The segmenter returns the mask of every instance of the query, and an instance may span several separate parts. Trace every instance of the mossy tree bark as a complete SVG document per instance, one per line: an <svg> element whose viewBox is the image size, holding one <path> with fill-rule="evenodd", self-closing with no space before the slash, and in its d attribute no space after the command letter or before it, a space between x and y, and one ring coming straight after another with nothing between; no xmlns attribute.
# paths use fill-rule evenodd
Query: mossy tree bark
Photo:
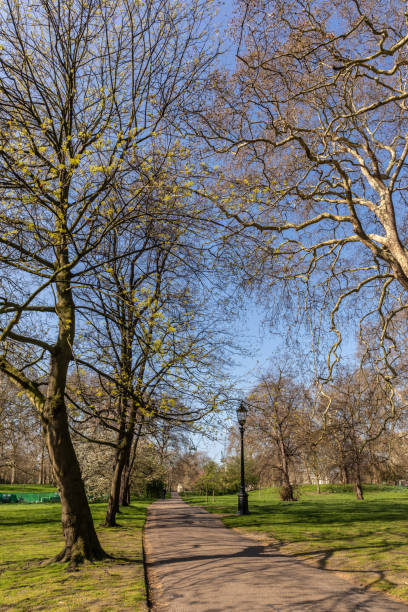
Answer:
<svg viewBox="0 0 408 612"><path fill-rule="evenodd" d="M58 394L46 401L43 420L48 449L60 493L62 510L62 526L65 542L65 548L55 557L55 561L68 561L72 565L76 565L86 560L99 560L106 556L98 540L85 491L78 461L72 443L69 432L67 416L63 400L59 398Z"/></svg>
<svg viewBox="0 0 408 612"><path fill-rule="evenodd" d="M58 338L51 355L47 392L41 416L47 446L61 498L62 510L62 527L65 540L65 547L55 560L69 561L73 565L89 560L101 559L106 556L99 542L94 526L77 457L70 436L65 398L65 390L69 365L72 359L72 348L75 332L75 309L71 287L71 278L68 266L68 249L63 237L57 249L57 265L61 271L56 276L56 290L57 298L56 307L59 323ZM61 231L62 237L68 233Z"/></svg>

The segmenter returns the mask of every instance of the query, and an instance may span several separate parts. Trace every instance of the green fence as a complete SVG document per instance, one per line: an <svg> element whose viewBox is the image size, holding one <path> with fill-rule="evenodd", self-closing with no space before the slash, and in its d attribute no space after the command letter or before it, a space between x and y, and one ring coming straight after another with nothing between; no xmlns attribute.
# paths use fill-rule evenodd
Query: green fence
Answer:
<svg viewBox="0 0 408 612"><path fill-rule="evenodd" d="M15 492L13 493L0 493L0 503L24 503L28 504L33 503L60 503L60 497L58 493L23 493Z"/></svg>

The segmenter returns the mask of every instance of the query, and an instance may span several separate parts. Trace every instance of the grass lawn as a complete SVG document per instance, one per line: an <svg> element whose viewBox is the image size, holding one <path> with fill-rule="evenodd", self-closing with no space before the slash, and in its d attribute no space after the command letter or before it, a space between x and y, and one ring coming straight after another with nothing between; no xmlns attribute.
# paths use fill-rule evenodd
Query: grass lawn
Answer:
<svg viewBox="0 0 408 612"><path fill-rule="evenodd" d="M91 506L99 537L105 550L116 558L92 564L86 564L76 572L66 572L66 565L58 564L42 565L44 561L56 555L63 547L60 519L61 508L59 504L0 504L0 610L27 611L38 610L57 611L142 611L146 610L144 574L142 547L142 529L150 500L133 500L131 506L123 509L118 518L121 527L112 529L100 527L106 508L106 503L95 504ZM10 492L10 487L6 487L1 485L0 492ZM14 485L14 491L21 491L21 485ZM38 488L34 486L30 492L38 492Z"/></svg>
<svg viewBox="0 0 408 612"><path fill-rule="evenodd" d="M355 584L377 588L408 603L408 488L365 486L365 501L356 501L351 488L322 486L322 495L317 495L313 486L302 486L300 500L292 503L280 501L277 489L266 489L249 493L249 509L251 514L247 516L236 516L237 495L216 496L214 503L210 497L207 505L204 497L189 495L182 496L187 503L204 506L208 511L220 514L225 525L240 530L285 554L292 555L317 567L338 572Z"/></svg>
<svg viewBox="0 0 408 612"><path fill-rule="evenodd" d="M40 493L50 493L58 491L55 486L49 485L25 484L12 485L8 484L0 484L0 493Z"/></svg>

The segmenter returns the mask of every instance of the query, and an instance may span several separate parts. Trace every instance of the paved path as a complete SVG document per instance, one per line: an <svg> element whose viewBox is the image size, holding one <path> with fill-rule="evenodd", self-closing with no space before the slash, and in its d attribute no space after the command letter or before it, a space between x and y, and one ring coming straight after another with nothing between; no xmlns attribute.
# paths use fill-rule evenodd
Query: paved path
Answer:
<svg viewBox="0 0 408 612"><path fill-rule="evenodd" d="M154 612L222 612L226 611L245 612L271 611L278 612L398 612L408 612L408 605L394 602L378 592L359 589L328 571L318 569L279 553L267 546L259 545L252 540L224 527L219 519L200 508L187 506L180 498L155 502L150 508L145 530L145 546L148 575Z"/></svg>

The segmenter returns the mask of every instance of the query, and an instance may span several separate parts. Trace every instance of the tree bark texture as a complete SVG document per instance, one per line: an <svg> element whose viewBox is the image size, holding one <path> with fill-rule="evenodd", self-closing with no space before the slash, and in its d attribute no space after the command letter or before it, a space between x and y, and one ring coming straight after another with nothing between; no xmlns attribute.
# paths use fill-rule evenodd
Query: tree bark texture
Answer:
<svg viewBox="0 0 408 612"><path fill-rule="evenodd" d="M279 445L278 443L281 459L281 466L283 481L283 486L285 489L285 501L295 501L292 484L290 482L288 460L286 450L282 437L280 435L279 440Z"/></svg>
<svg viewBox="0 0 408 612"><path fill-rule="evenodd" d="M117 526L116 519L116 515L119 509L120 493L123 471L126 463L127 451L126 444L124 448L118 448L115 454L115 459L110 492L104 526L113 527Z"/></svg>
<svg viewBox="0 0 408 612"><path fill-rule="evenodd" d="M63 239L57 250L58 266L61 271L57 275L56 289L57 295L56 311L59 319L59 329L58 338L51 356L47 392L41 415L41 419L51 463L61 498L62 512L62 528L65 540L65 547L54 560L68 561L74 566L84 561L101 559L106 556L99 542L94 526L77 457L70 436L65 398L65 393L68 370L72 357L72 349L75 333L75 309L72 294L70 273L65 267L69 261L67 247Z"/></svg>
<svg viewBox="0 0 408 612"><path fill-rule="evenodd" d="M363 489L361 480L361 476L359 460L357 459L356 458L355 469L355 487L356 497L359 501L364 499L363 493Z"/></svg>
<svg viewBox="0 0 408 612"><path fill-rule="evenodd" d="M130 505L130 470L129 459L125 464L122 475L119 498L119 505L125 507Z"/></svg>
<svg viewBox="0 0 408 612"><path fill-rule="evenodd" d="M65 548L55 557L55 561L68 561L74 566L86 560L98 560L106 556L99 542L94 526L81 474L79 463L70 436L66 409L63 394L56 391L47 398L42 419L48 451L61 499L62 515L62 528L65 541Z"/></svg>

